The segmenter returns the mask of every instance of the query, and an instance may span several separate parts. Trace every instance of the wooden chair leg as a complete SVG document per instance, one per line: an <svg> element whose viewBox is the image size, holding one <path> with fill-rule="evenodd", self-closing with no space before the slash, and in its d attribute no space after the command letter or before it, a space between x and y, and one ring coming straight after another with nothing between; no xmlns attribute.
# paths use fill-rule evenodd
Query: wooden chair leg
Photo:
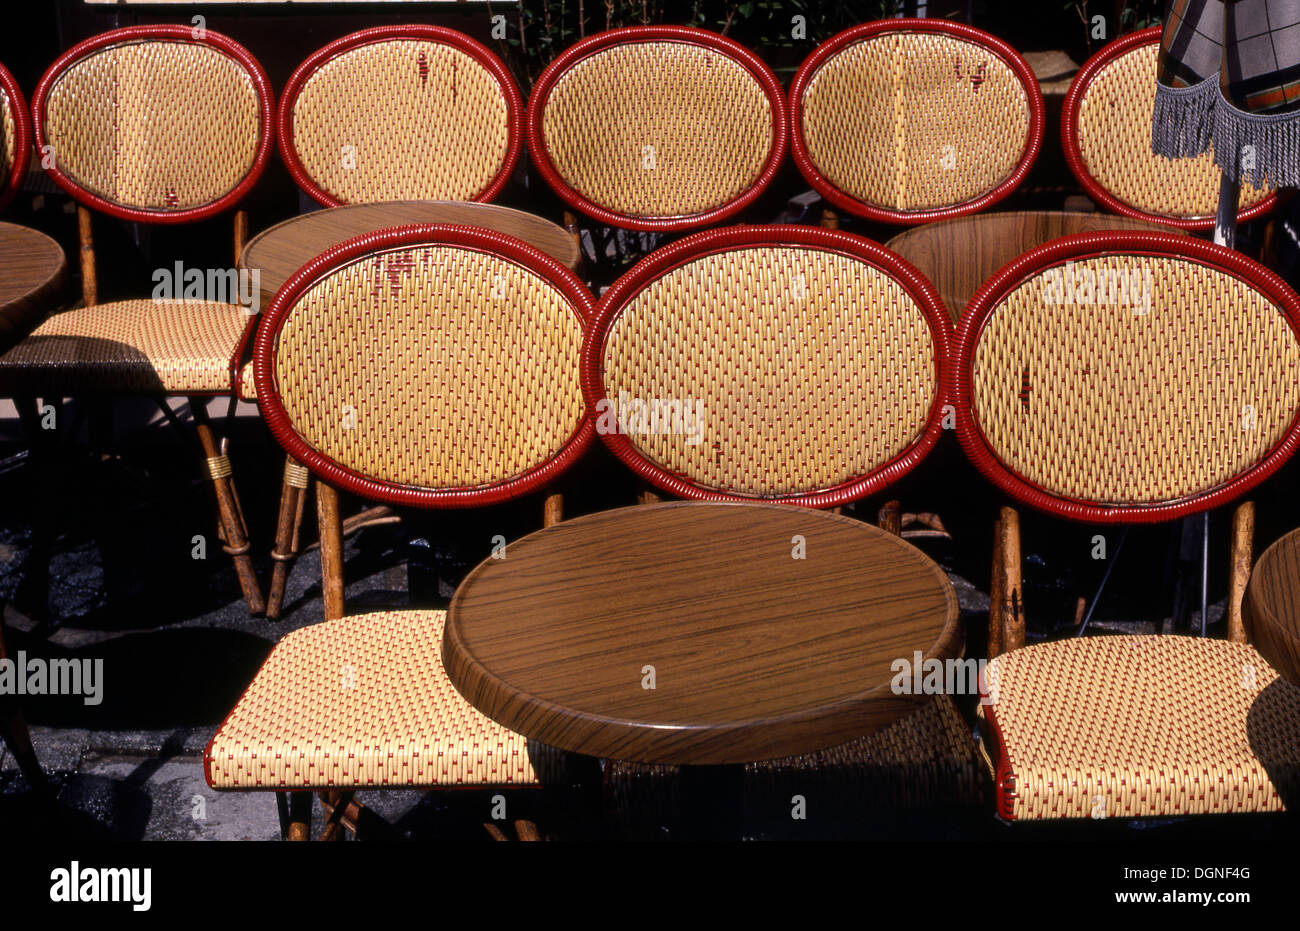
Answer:
<svg viewBox="0 0 1300 931"><path fill-rule="evenodd" d="M324 841L342 841L344 836L345 827L355 833L356 826L355 821L349 822L347 812L354 794L352 790L327 790L319 793L325 818L325 822L319 840Z"/></svg>
<svg viewBox="0 0 1300 931"><path fill-rule="evenodd" d="M1227 637L1231 642L1246 643L1247 638L1242 611L1242 602L1252 568L1255 509L1252 501L1244 501L1234 510L1231 535L1230 573L1227 612Z"/></svg>
<svg viewBox="0 0 1300 931"><path fill-rule="evenodd" d="M544 527L549 527L559 523L563 520L563 498L562 494L556 493L547 496L544 502Z"/></svg>
<svg viewBox="0 0 1300 931"><path fill-rule="evenodd" d="M823 209L820 222L821 227L827 229L839 229L840 225L839 217L837 213L830 209Z"/></svg>
<svg viewBox="0 0 1300 931"><path fill-rule="evenodd" d="M890 500L881 507L878 513L878 526L882 529L897 536L901 536L902 530L902 515L900 502L896 500Z"/></svg>
<svg viewBox="0 0 1300 931"><path fill-rule="evenodd" d="M343 539L337 490L319 480L316 484L317 513L320 537L321 569L325 620L341 619L344 611L343 588Z"/></svg>
<svg viewBox="0 0 1300 931"><path fill-rule="evenodd" d="M1001 652L1007 652L1023 647L1025 640L1025 618L1023 604L1021 547L1018 512L1014 508L1003 507L1000 514L997 546L1000 552L999 580L1001 639Z"/></svg>
<svg viewBox="0 0 1300 931"><path fill-rule="evenodd" d="M1003 574L1002 569L1004 558L1002 543L1002 531L1000 515L994 522L993 529L992 560L990 570L989 607L987 645L987 658L992 659L1003 652Z"/></svg>
<svg viewBox="0 0 1300 931"><path fill-rule="evenodd" d="M311 839L311 829L313 797L311 792L307 791L289 793L288 806L288 828L286 835L288 840L294 842L305 842Z"/></svg>
<svg viewBox="0 0 1300 931"><path fill-rule="evenodd" d="M234 491L230 462L221 452L211 425L203 399L190 397L189 402L196 429L205 459L205 472L213 484L224 540L223 549L231 556L250 614L261 614L266 607L249 552L250 548L240 515L240 510Z"/></svg>
<svg viewBox="0 0 1300 931"><path fill-rule="evenodd" d="M638 504L652 504L660 502L662 500L658 494L647 489L638 492Z"/></svg>
<svg viewBox="0 0 1300 931"><path fill-rule="evenodd" d="M272 564L272 575L267 597L266 616L269 620L278 620L282 609L288 574L297 556L304 502L309 480L308 469L286 456L275 541L271 554Z"/></svg>

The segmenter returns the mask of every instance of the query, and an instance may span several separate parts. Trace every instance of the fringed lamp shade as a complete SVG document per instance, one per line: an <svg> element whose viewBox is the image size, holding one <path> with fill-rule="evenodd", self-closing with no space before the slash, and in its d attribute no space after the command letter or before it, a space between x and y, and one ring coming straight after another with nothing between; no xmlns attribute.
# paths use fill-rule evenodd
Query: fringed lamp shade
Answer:
<svg viewBox="0 0 1300 931"><path fill-rule="evenodd" d="M1194 157L1212 145L1216 162L1229 179L1257 186L1287 187L1300 185L1300 0L1170 0L1159 58L1157 94L1153 125L1153 150L1171 158Z"/></svg>

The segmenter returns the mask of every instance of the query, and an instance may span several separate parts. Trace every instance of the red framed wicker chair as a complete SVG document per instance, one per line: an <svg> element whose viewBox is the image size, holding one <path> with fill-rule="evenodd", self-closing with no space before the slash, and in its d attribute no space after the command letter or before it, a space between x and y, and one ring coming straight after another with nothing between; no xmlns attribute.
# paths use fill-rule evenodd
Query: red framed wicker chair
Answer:
<svg viewBox="0 0 1300 931"><path fill-rule="evenodd" d="M30 156L32 139L30 118L25 97L13 76L4 66L0 64L0 210L7 206L25 176Z"/></svg>
<svg viewBox="0 0 1300 931"><path fill-rule="evenodd" d="M1300 299L1273 272L1229 249L1171 233L1105 232L1065 237L1031 251L988 280L963 318L958 338L955 396L959 440L978 470L1014 500L1067 520L1101 525L1172 520L1235 501L1277 469L1300 445ZM1136 817L1213 812L1278 810L1300 782L1300 690L1281 681L1242 633L1241 600L1250 563L1253 511L1247 502L1235 512L1227 640L1174 636L1101 636L1025 645L1018 513L1004 507L996 537L991 604L986 747L996 770L997 811L1006 819Z"/></svg>
<svg viewBox="0 0 1300 931"><path fill-rule="evenodd" d="M601 439L628 467L658 489L680 497L710 500L768 500L808 507L836 507L883 490L925 457L941 433L948 386L949 331L944 308L929 282L894 254L862 237L808 226L729 227L695 234L651 254L616 282L602 299L583 348L582 387ZM982 784L969 731L949 697L942 696L883 732L814 755L747 765L747 784L760 798L779 799L788 779L846 778L865 792L905 805L922 799L957 804L979 800ZM695 406L695 428L638 434L620 432L620 408L636 399L673 399ZM624 808L648 786L670 791L675 769L614 762L606 770L606 784Z"/></svg>
<svg viewBox="0 0 1300 931"><path fill-rule="evenodd" d="M233 397L232 384L240 346L251 334L255 320L239 305L189 299L98 302L90 209L124 220L153 224L181 224L208 218L234 207L260 177L273 141L273 97L263 69L243 47L221 34L176 26L140 26L99 34L69 49L43 74L32 103L37 148L52 155L48 175L78 202L84 305L52 316L0 359L0 392L34 405L36 397L145 395L157 397L169 419L175 419L165 397L187 396L202 449L204 468L217 496L222 542L232 556L244 596L252 613L263 610L262 596L248 553L247 535L225 452L209 422L205 401L212 397ZM235 214L235 261L247 226L245 215Z"/></svg>
<svg viewBox="0 0 1300 931"><path fill-rule="evenodd" d="M1160 222L1190 231L1213 230L1222 176L1210 151L1195 159L1166 159L1151 152L1151 127L1155 108L1156 74L1162 27L1158 26L1128 34L1108 44L1089 59L1075 77L1064 102L1061 125L1062 144L1069 167L1089 195L1108 211L1130 217ZM1239 221L1252 220L1270 211L1276 202L1276 192L1242 185Z"/></svg>
<svg viewBox="0 0 1300 931"><path fill-rule="evenodd" d="M1012 193L1029 172L1041 146L1044 119L1042 93L1030 67L1014 49L984 31L942 19L887 19L855 26L827 40L809 55L793 78L788 97L793 159L806 180L834 207L871 220L894 224L917 224L981 211ZM822 225L836 224L832 213Z"/></svg>
<svg viewBox="0 0 1300 931"><path fill-rule="evenodd" d="M605 31L574 44L549 65L539 77L527 101L527 137L532 160L544 179L568 206L604 224L623 229L657 232L689 230L731 218L758 198L779 169L787 144L786 112L781 86L769 67L738 43L705 29L669 26L634 26Z"/></svg>
<svg viewBox="0 0 1300 931"><path fill-rule="evenodd" d="M391 505L421 508L466 508L509 500L545 487L581 455L594 436L579 384L578 359L592 299L579 280L558 262L514 237L473 227L423 225L387 229L349 240L309 262L281 288L259 326L254 348L254 376L265 421L286 452L316 475L326 622L289 633L281 640L213 738L205 754L206 778L215 789L277 791L286 836L307 839L312 791L321 791L328 837L358 818L357 788L527 786L549 780L557 755L484 717L451 685L440 662L445 611L403 610L344 616L342 536L337 489ZM552 493L543 502L547 524L560 520L563 499Z"/></svg>
<svg viewBox="0 0 1300 931"><path fill-rule="evenodd" d="M324 206L394 200L491 201L509 181L523 147L524 106L515 82L499 58L479 42L461 33L437 26L412 24L369 28L342 37L313 53L293 72L279 99L277 137L282 158L300 188ZM289 570L296 557L309 473L290 458L286 461L266 611L269 620L280 617ZM237 389L243 398L254 399L250 362L242 369ZM349 520L349 527L362 527L368 519L390 520L385 507Z"/></svg>

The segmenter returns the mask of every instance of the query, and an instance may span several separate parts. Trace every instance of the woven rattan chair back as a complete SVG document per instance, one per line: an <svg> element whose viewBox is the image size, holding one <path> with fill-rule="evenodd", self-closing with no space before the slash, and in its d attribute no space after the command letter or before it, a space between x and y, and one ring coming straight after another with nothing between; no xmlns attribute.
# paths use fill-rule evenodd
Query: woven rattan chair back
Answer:
<svg viewBox="0 0 1300 931"><path fill-rule="evenodd" d="M257 395L268 427L290 455L331 485L382 502L422 507L461 507L509 499L544 484L577 458L593 436L579 384L578 361L591 298L573 274L556 261L514 237L473 227L424 225L383 230L346 241L308 263L280 289L259 326L252 354Z"/></svg>
<svg viewBox="0 0 1300 931"><path fill-rule="evenodd" d="M1210 151L1195 159L1168 159L1153 153L1151 145L1161 27L1154 27L1124 36L1106 46L1086 62L1073 81L1063 106L1061 134L1068 165L1088 194L1104 208L1118 214L1163 222L1188 230L1208 230L1214 226L1222 175ZM1249 220L1268 211L1276 200L1275 193L1242 185L1240 220Z"/></svg>
<svg viewBox="0 0 1300 931"><path fill-rule="evenodd" d="M528 139L532 158L542 176L570 206L608 225L639 230L681 230L716 222L733 215L757 198L778 170L786 147L787 126L782 90L770 68L740 45L710 31L681 27L630 27L597 34L571 47L542 73L528 101Z"/></svg>
<svg viewBox="0 0 1300 931"><path fill-rule="evenodd" d="M142 26L115 30L88 39L63 54L42 76L32 103L37 148L54 156L49 175L82 204L125 219L156 223L185 222L218 213L237 202L255 182L264 167L273 139L273 96L263 69L241 45L215 32L179 26Z"/></svg>
<svg viewBox="0 0 1300 931"><path fill-rule="evenodd" d="M955 380L958 437L975 466L1013 498L1060 517L1096 523L1161 521L1212 508L1242 494L1276 470L1300 443L1300 300L1275 274L1232 250L1174 234L1118 231L1068 236L1028 252L991 278L976 296L960 322Z"/></svg>
<svg viewBox="0 0 1300 931"><path fill-rule="evenodd" d="M26 101L16 81L8 70L0 63L0 209L6 205L19 187L25 174L31 150L31 133L30 118Z"/></svg>
<svg viewBox="0 0 1300 931"><path fill-rule="evenodd" d="M462 33L428 24L375 27L341 37L310 56L292 75L281 96L278 111L279 146L284 161L301 188L325 206L402 199L490 201L508 181L522 147L523 103L507 67L487 48Z"/></svg>
<svg viewBox="0 0 1300 931"><path fill-rule="evenodd" d="M902 475L928 452L941 430L948 357L947 313L932 286L900 257L861 237L810 226L731 227L694 235L649 255L605 294L583 350L583 388L599 434L615 454L650 483L677 496L713 500L770 499L814 507L830 507L870 494Z"/></svg>
<svg viewBox="0 0 1300 931"><path fill-rule="evenodd" d="M1005 43L977 29L944 20L881 20L845 30L820 46L801 64L789 91L793 159L808 182L832 204L851 213L882 222L912 224L977 212L1011 193L1023 181L1039 151L1043 128L1043 102L1037 81L1023 58Z"/></svg>

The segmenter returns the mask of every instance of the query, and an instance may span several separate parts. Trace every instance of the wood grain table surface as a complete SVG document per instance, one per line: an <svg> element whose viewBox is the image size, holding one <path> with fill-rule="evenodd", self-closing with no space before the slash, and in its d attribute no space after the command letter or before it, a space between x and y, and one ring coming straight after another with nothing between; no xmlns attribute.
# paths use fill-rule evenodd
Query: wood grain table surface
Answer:
<svg viewBox="0 0 1300 931"><path fill-rule="evenodd" d="M1187 235L1175 228L1136 219L1100 213L1049 211L1023 211L979 214L932 223L903 232L887 241L886 246L904 257L934 284L955 322L983 283L1003 266L1028 251L1053 239L1077 233L1107 230L1145 230Z"/></svg>
<svg viewBox="0 0 1300 931"><path fill-rule="evenodd" d="M327 208L293 217L267 229L247 243L240 259L241 268L259 269L263 309L267 306L282 284L308 261L331 247L356 236L387 227L421 223L451 223L481 227L517 236L573 270L580 259L577 246L570 234L561 227L533 214L493 204L452 201L392 201Z"/></svg>
<svg viewBox="0 0 1300 931"><path fill-rule="evenodd" d="M916 707L917 698L893 694L894 660L957 657L964 645L955 591L940 568L914 546L872 525L827 512L767 503L672 502L611 510L564 521L507 545L503 558L488 558L468 575L451 601L442 658L453 683L480 711L526 736L566 750L604 758L683 764L729 764L784 757L834 746L883 727Z"/></svg>
<svg viewBox="0 0 1300 931"><path fill-rule="evenodd" d="M8 350L36 326L57 300L67 274L67 262L64 252L57 242L42 232L18 225L0 222L0 353Z"/></svg>
<svg viewBox="0 0 1300 931"><path fill-rule="evenodd" d="M1243 600L1243 617L1250 641L1279 673L1293 683L1300 685L1300 530L1295 530L1278 540L1259 558L1252 572Z"/></svg>

